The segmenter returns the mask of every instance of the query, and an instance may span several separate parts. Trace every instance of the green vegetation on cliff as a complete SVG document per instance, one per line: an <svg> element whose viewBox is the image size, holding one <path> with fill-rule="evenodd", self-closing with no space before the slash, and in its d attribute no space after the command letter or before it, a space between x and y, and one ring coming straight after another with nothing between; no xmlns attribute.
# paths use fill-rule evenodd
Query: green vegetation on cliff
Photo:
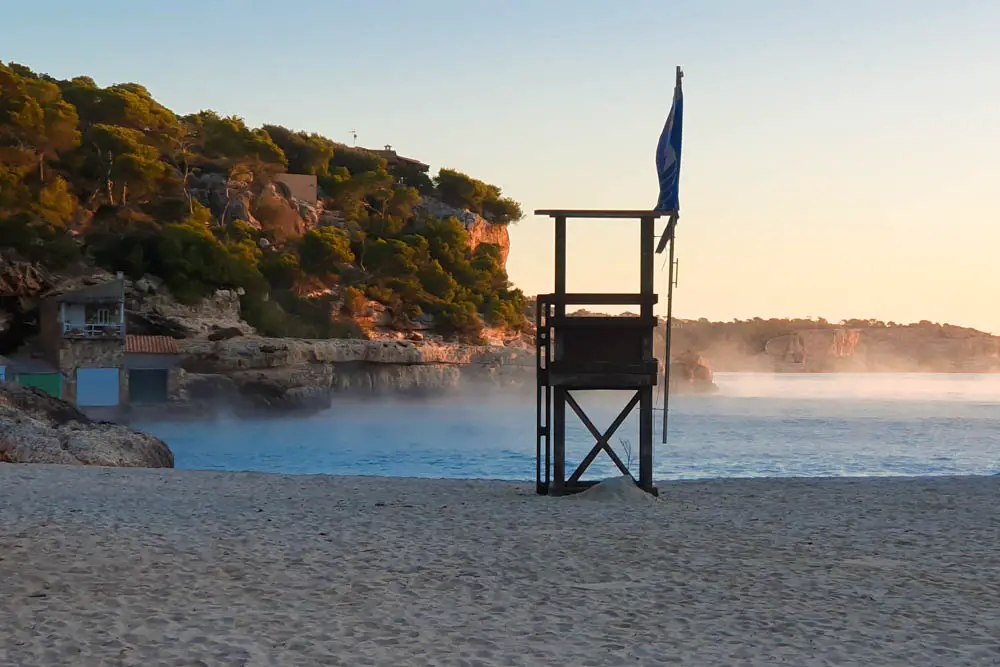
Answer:
<svg viewBox="0 0 1000 667"><path fill-rule="evenodd" d="M143 86L131 83L100 87L87 76L61 82L19 65L0 65L0 251L58 270L78 263L92 263L137 279L149 273L162 279L177 299L191 303L220 288L243 288L244 316L264 334L327 337L357 334L352 317L371 299L383 303L398 323L432 314L437 329L465 340L478 340L483 323L517 329L523 325L524 296L509 284L500 247L483 243L472 249L466 226L454 217L436 218L415 213L423 197L433 197L448 206L481 214L490 224L505 225L522 218L521 207L495 187L446 168L434 178L413 161L388 161L377 153L347 147L322 136L269 125L254 129L238 117L222 117L210 110L180 117L156 101ZM272 179L283 172L316 175L321 203L305 214Z"/></svg>

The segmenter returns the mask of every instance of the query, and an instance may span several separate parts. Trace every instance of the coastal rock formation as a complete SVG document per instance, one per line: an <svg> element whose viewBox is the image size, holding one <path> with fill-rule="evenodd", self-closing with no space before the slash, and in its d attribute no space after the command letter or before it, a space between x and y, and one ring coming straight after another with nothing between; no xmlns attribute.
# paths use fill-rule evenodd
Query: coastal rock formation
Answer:
<svg viewBox="0 0 1000 667"><path fill-rule="evenodd" d="M875 320L849 320L840 325L832 325L823 320L753 318L749 321L711 322L707 320L674 320L673 345L675 349L690 349L711 360L714 369L732 372L958 372L985 373L1000 372L1000 337L974 329L925 321L909 324L888 323ZM656 349L662 349L664 330L662 326L657 329Z"/></svg>
<svg viewBox="0 0 1000 667"><path fill-rule="evenodd" d="M431 197L423 197L416 208L416 212L428 216L442 218L454 217L464 225L469 235L469 241L470 249L474 250L482 243L494 244L500 247L503 260L505 265L509 255L510 247L510 239L507 225L500 225L491 223L484 217L466 209L458 209Z"/></svg>
<svg viewBox="0 0 1000 667"><path fill-rule="evenodd" d="M222 341L192 340L179 341L185 369L191 372L222 373L235 371L333 363L339 364L354 363L405 365L429 365L433 364L497 366L511 364L532 365L534 360L524 361L530 355L527 349L409 341L386 341L347 339L311 340L284 338L240 337Z"/></svg>
<svg viewBox="0 0 1000 667"><path fill-rule="evenodd" d="M270 231L280 238L299 235L314 227L327 224L342 226L343 222L338 213L325 210L321 202L307 202L294 198L282 183L272 182L261 185L234 183L224 173L201 173L190 176L190 192L218 218L245 220L256 229ZM414 211L419 214L442 218L454 217L464 225L469 235L469 247L473 250L483 242L500 246L504 263L509 255L510 243L507 225L494 224L484 217L467 209L459 209L432 197L421 197Z"/></svg>
<svg viewBox="0 0 1000 667"><path fill-rule="evenodd" d="M494 385L529 380L534 371L533 351L524 348L451 344L412 341L275 339L248 336L215 341L196 339L179 341L185 373L181 383L188 400L236 397L255 404L277 407L322 407L332 392L345 391L377 392L384 391L434 391L454 388L466 381L488 382Z"/></svg>
<svg viewBox="0 0 1000 667"><path fill-rule="evenodd" d="M777 370L798 370L806 372L821 372L830 370L840 360L855 357L861 338L861 331L857 329L835 328L837 329L824 329L804 330L775 337L765 342L765 353L773 358L777 364Z"/></svg>
<svg viewBox="0 0 1000 667"><path fill-rule="evenodd" d="M228 336L254 334L254 329L242 319L239 292L232 290L219 290L195 305L187 305L177 302L155 277L148 276L129 284L126 289L128 326L129 332L141 335L164 335L176 338L205 337L219 331L226 331Z"/></svg>
<svg viewBox="0 0 1000 667"><path fill-rule="evenodd" d="M703 357L692 351L686 351L672 360L670 372L670 390L682 393L711 393L719 389L714 382L714 376L708 361Z"/></svg>
<svg viewBox="0 0 1000 667"><path fill-rule="evenodd" d="M0 383L0 462L17 463L44 463L130 467L173 467L173 454L165 443L150 435L120 425L93 421L68 403L52 397L37 389L8 383Z"/></svg>

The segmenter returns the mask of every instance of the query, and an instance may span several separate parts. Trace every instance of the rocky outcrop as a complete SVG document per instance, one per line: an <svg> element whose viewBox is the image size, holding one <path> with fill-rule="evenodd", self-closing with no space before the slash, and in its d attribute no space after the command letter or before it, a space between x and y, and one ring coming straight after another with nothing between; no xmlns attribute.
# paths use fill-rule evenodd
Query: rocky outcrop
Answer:
<svg viewBox="0 0 1000 667"><path fill-rule="evenodd" d="M504 263L506 263L510 249L510 241L507 225L500 225L489 222L486 218L466 209L460 209L448 205L434 198L428 197L423 197L415 209L417 213L433 217L442 218L454 217L464 225L469 235L469 245L472 250L484 243L493 244L500 247Z"/></svg>
<svg viewBox="0 0 1000 667"><path fill-rule="evenodd" d="M191 195L210 210L217 219L226 221L240 219L259 229L260 224L253 215L253 195L249 185L231 180L228 174L219 172L195 172L188 177L188 189Z"/></svg>
<svg viewBox="0 0 1000 667"><path fill-rule="evenodd" d="M470 246L473 250L481 244L491 244L496 245L500 248L503 261L505 267L510 251L510 239L507 225L499 225L488 222L482 216L474 215L472 222L464 224L470 237Z"/></svg>
<svg viewBox="0 0 1000 667"><path fill-rule="evenodd" d="M223 372L316 364L328 364L363 363L401 365L430 365L434 364L498 366L523 363L530 354L528 350L485 346L397 341L350 340L337 339L320 340L250 337L244 337L223 341L191 340L179 341L186 371L195 372Z"/></svg>
<svg viewBox="0 0 1000 667"><path fill-rule="evenodd" d="M272 339L252 336L217 341L191 340L179 341L185 373L181 385L188 401L237 399L244 402L275 407L324 407L333 392L356 391L365 393L446 391L469 382L486 382L492 385L529 381L534 373L533 351L521 348L445 344L408 341Z"/></svg>
<svg viewBox="0 0 1000 667"><path fill-rule="evenodd" d="M256 229L270 232L277 240L299 235L316 226L343 224L343 219L338 213L325 210L322 201L306 201L294 197L286 184L276 181L259 184L233 181L227 174L207 172L194 174L189 179L189 190L196 199L205 206L220 220L243 220Z"/></svg>
<svg viewBox="0 0 1000 667"><path fill-rule="evenodd" d="M0 296L11 301L12 305L15 301L22 307L33 300L36 296L51 288L52 279L48 272L35 263L10 258L0 252Z"/></svg>
<svg viewBox="0 0 1000 667"><path fill-rule="evenodd" d="M837 364L838 360L853 358L857 351L861 338L861 331L857 329L836 328L838 329L827 329L804 330L772 338L765 343L765 353L774 359L778 370L797 370L805 372L822 372L832 370Z"/></svg>
<svg viewBox="0 0 1000 667"><path fill-rule="evenodd" d="M681 393L713 393L719 389L714 382L714 374L707 360L693 351L687 351L672 359L670 371L670 391Z"/></svg>
<svg viewBox="0 0 1000 667"><path fill-rule="evenodd" d="M312 207L300 207L298 201L293 199L283 184L273 182L264 186L252 200L252 214L259 229L268 233L279 242L299 236L318 224L318 215Z"/></svg>
<svg viewBox="0 0 1000 667"><path fill-rule="evenodd" d="M140 335L164 335L176 338L205 337L220 331L226 331L229 337L254 334L254 329L242 319L239 292L231 290L219 290L195 305L187 305L177 302L155 277L149 276L128 284L126 290L128 332Z"/></svg>
<svg viewBox="0 0 1000 667"><path fill-rule="evenodd" d="M34 388L0 382L0 462L17 463L43 463L129 467L174 467L173 454L165 443L150 435L116 424L93 421L69 404L54 398Z"/></svg>

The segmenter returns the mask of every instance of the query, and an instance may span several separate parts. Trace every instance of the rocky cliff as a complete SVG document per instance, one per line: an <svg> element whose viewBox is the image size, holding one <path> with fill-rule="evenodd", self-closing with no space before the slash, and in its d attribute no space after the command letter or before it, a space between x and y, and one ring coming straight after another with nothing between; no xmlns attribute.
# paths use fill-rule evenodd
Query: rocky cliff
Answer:
<svg viewBox="0 0 1000 667"><path fill-rule="evenodd" d="M764 354L774 360L775 370L786 371L820 372L827 371L856 359L862 335L859 329L827 329L804 330L775 337L765 343Z"/></svg>
<svg viewBox="0 0 1000 667"><path fill-rule="evenodd" d="M340 224L343 220L338 212L326 210L322 201L306 201L293 197L287 186L277 180L258 184L235 181L224 173L205 172L191 175L189 189L194 197L209 209L216 218L222 221L239 219L248 222L254 229L271 232L276 239L283 239L300 235L315 226Z"/></svg>
<svg viewBox="0 0 1000 667"><path fill-rule="evenodd" d="M150 435L116 424L94 422L69 404L49 396L39 390L8 383L0 383L0 462L15 463L42 463L130 467L174 467L173 454L165 443Z"/></svg>
<svg viewBox="0 0 1000 667"><path fill-rule="evenodd" d="M795 332L769 340L765 347L765 356L773 361L774 369L780 371L825 372L1000 372L1000 338L983 335L970 335L969 331L954 327L935 329L912 329L908 330L837 328Z"/></svg>
<svg viewBox="0 0 1000 667"><path fill-rule="evenodd" d="M716 371L797 372L968 372L983 373L1000 372L1000 337L968 328L924 322L903 325L855 319L840 326L809 320L757 320L712 323L706 320L680 320L675 322L673 333L673 349L677 352L689 350L708 358ZM657 349L662 349L663 326L658 331Z"/></svg>
<svg viewBox="0 0 1000 667"><path fill-rule="evenodd" d="M503 260L505 264L509 255L510 243L509 234L507 225L493 224L482 216L467 209L458 209L431 197L423 197L416 208L416 212L427 216L443 218L453 217L462 222L468 232L470 249L473 250L483 243L496 245L500 247Z"/></svg>
<svg viewBox="0 0 1000 667"><path fill-rule="evenodd" d="M326 210L322 201L307 202L294 197L282 183L272 182L256 186L252 184L234 183L225 174L207 173L191 176L191 193L221 220L243 219L256 229L269 232L279 239L297 236L317 226L345 226L341 213ZM507 225L490 223L484 216L469 210L453 207L433 197L423 196L413 210L416 214L439 218L456 218L464 225L469 235L469 246L472 251L483 242L500 246L504 263L511 249Z"/></svg>
<svg viewBox="0 0 1000 667"><path fill-rule="evenodd" d="M328 405L332 392L357 391L372 393L395 391L425 392L455 389L468 383L502 384L530 380L534 371L534 361L531 351L522 348L396 341L271 339L255 337L238 337L219 341L192 339L179 341L183 361L182 400L190 403L215 400L240 402L257 406L319 408Z"/></svg>
<svg viewBox="0 0 1000 667"><path fill-rule="evenodd" d="M226 336L253 335L256 331L242 319L239 293L234 290L218 290L198 303L189 305L178 303L162 285L160 281L152 277L147 277L138 281L128 282L126 288L127 322L128 332L139 335L165 335L180 339L217 336L224 331Z"/></svg>

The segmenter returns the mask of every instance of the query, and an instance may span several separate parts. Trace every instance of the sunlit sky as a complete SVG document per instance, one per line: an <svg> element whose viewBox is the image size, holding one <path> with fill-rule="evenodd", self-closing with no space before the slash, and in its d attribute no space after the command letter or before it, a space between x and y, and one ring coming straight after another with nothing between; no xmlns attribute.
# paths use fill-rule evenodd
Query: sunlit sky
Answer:
<svg viewBox="0 0 1000 667"><path fill-rule="evenodd" d="M0 56L61 78L87 73L102 85L136 80L179 114L206 109L320 133L350 144L352 128L363 146L391 145L401 153L498 184L530 214L512 228L511 279L529 294L552 290L552 222L530 215L536 208L650 208L657 198L654 148L671 100L675 64L684 66L685 116L675 315L721 319L775 316L945 321L1000 332L1000 3L987 0L838 0L667 0L595 2L560 0L293 1L30 2L0 1ZM638 222L595 221L573 224L569 235L570 291L638 291Z"/></svg>

